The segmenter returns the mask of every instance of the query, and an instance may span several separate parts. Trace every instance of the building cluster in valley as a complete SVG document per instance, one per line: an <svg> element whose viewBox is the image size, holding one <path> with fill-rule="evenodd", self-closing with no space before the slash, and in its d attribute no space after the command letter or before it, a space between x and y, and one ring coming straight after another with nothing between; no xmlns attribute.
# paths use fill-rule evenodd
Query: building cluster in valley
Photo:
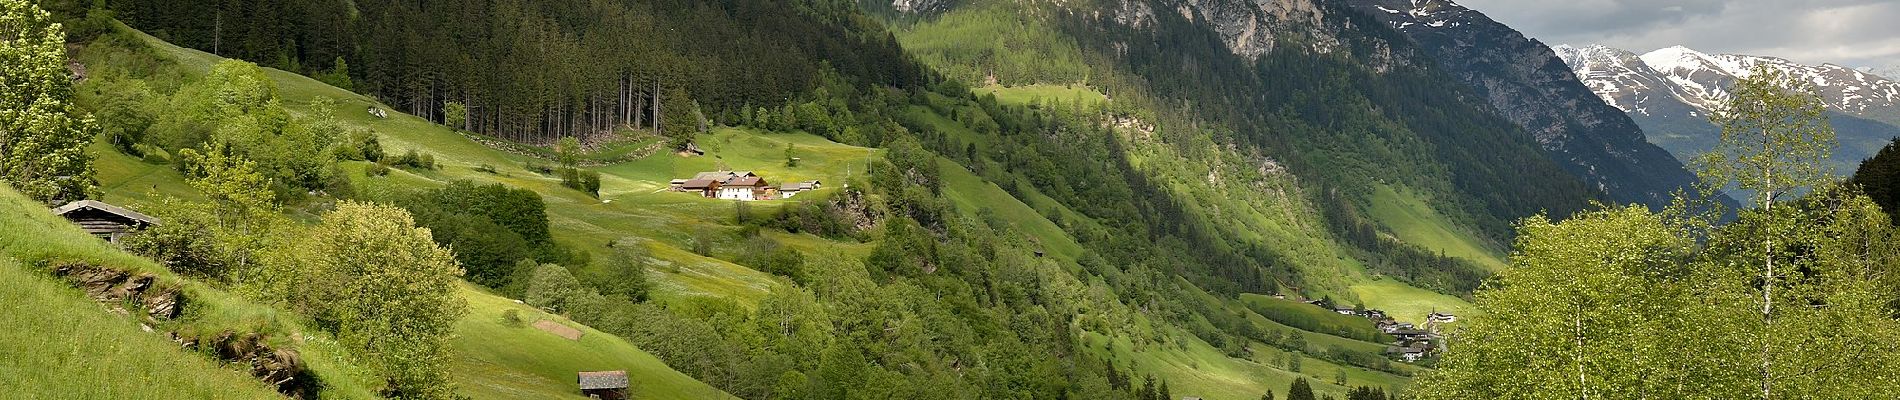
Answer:
<svg viewBox="0 0 1900 400"><path fill-rule="evenodd" d="M743 201L766 200L789 198L803 192L820 189L822 185L821 181L815 180L784 184L775 186L751 171L712 171L699 173L689 179L675 179L670 182L670 187L673 191L698 194L708 198Z"/></svg>
<svg viewBox="0 0 1900 400"><path fill-rule="evenodd" d="M1442 353L1444 344L1438 330L1442 325L1456 322L1458 318L1454 314L1434 310L1426 316L1426 324L1422 327L1409 323L1399 322L1381 310L1347 306L1336 304L1325 304L1325 300L1311 300L1306 303L1325 308L1339 314L1363 317L1372 320L1378 329L1396 339L1386 350L1386 354L1406 362L1413 362Z"/></svg>

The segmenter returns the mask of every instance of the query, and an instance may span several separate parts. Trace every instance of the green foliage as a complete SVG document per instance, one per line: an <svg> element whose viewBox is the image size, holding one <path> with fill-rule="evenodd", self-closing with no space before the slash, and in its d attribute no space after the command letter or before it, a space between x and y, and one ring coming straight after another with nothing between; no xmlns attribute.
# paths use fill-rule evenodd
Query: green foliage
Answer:
<svg viewBox="0 0 1900 400"><path fill-rule="evenodd" d="M127 252L146 257L178 273L211 281L225 281L230 275L230 253L218 239L215 220L203 212L203 207L175 207L179 204L175 202L168 212L159 214L165 223L140 231L123 239L121 243Z"/></svg>
<svg viewBox="0 0 1900 400"><path fill-rule="evenodd" d="M1325 308L1294 301L1278 299L1264 296L1248 294L1241 297L1242 302L1250 310L1262 316L1288 326L1307 331L1379 343L1390 342L1390 337L1379 330L1366 318L1339 314ZM1293 349L1304 350L1302 345Z"/></svg>
<svg viewBox="0 0 1900 400"><path fill-rule="evenodd" d="M1749 77L1738 81L1729 88L1731 95L1711 117L1711 121L1722 129L1721 142L1716 148L1697 157L1695 164L1703 181L1715 185L1733 184L1755 193L1754 203L1760 205L1772 203L1800 189L1824 183L1832 176L1825 160L1838 144L1834 131L1826 118L1827 109L1811 82L1801 80L1766 66L1756 66Z"/></svg>
<svg viewBox="0 0 1900 400"><path fill-rule="evenodd" d="M535 269L528 282L523 300L529 304L554 310L558 312L573 315L584 315L576 313L594 312L603 301L598 293L581 284L567 268L553 264L543 264Z"/></svg>
<svg viewBox="0 0 1900 400"><path fill-rule="evenodd" d="M443 125L458 129L467 129L469 113L466 105L458 102L448 102L443 104Z"/></svg>
<svg viewBox="0 0 1900 400"><path fill-rule="evenodd" d="M1882 149L1875 156L1863 161L1851 179L1852 183L1858 186L1873 201L1881 207L1884 212L1890 216L1900 214L1900 137Z"/></svg>
<svg viewBox="0 0 1900 400"><path fill-rule="evenodd" d="M355 90L355 84L351 77L349 68L345 59L339 56L334 59L332 69L328 71L320 73L312 74L312 77L326 84L346 90ZM290 70L297 70L295 67Z"/></svg>
<svg viewBox="0 0 1900 400"><path fill-rule="evenodd" d="M427 170L432 170L437 167L432 153L422 153L412 148L401 155L388 160L387 164L393 166L406 167Z"/></svg>
<svg viewBox="0 0 1900 400"><path fill-rule="evenodd" d="M1072 39L1038 20L1045 17L1031 6L1013 5L1006 6L981 7L975 10L959 10L911 28L902 38L906 48L919 55L919 59L961 82L979 83L993 80L1005 85L1020 85L1040 83L1069 83L1086 81L1092 71Z"/></svg>
<svg viewBox="0 0 1900 400"><path fill-rule="evenodd" d="M646 276L650 261L648 252L638 244L615 245L612 254L593 270L594 274L589 281L597 292L605 296L635 303L646 301L651 290L651 284Z"/></svg>
<svg viewBox="0 0 1900 400"><path fill-rule="evenodd" d="M596 171L577 168L563 168L559 171L562 178L562 184L569 188L581 191L591 196L598 197L601 184L600 172Z"/></svg>
<svg viewBox="0 0 1900 400"><path fill-rule="evenodd" d="M1480 291L1478 305L1485 311L1461 330L1439 370L1421 378L1418 394L1427 399L1589 395L1611 398L1645 395L1678 398L1736 398L1761 396L1763 390L1830 397L1859 397L1880 390L1886 379L1868 367L1894 362L1900 347L1874 338L1896 333L1900 323L1892 319L1896 282L1889 276L1900 270L1890 224L1872 203L1849 192L1831 189L1808 196L1793 206L1744 212L1739 221L1698 236L1697 221L1632 207L1585 213L1559 224L1535 217L1522 225L1513 268L1499 275L1493 290ZM1762 239L1775 238L1775 258L1786 267L1767 292L1761 286ZM1764 319L1765 304L1782 304ZM1766 381L1757 366L1769 369Z"/></svg>
<svg viewBox="0 0 1900 400"><path fill-rule="evenodd" d="M82 115L72 104L73 89L70 72L66 68L63 28L31 2L19 0L0 1L0 73L0 119L0 181L39 201L54 205L90 197L95 191L96 183L90 157L85 150L99 129L91 117Z"/></svg>
<svg viewBox="0 0 1900 400"><path fill-rule="evenodd" d="M556 141L553 149L557 157L557 161L561 167L570 169L575 168L579 154L582 150L578 139L571 137L564 137Z"/></svg>
<svg viewBox="0 0 1900 400"><path fill-rule="evenodd" d="M783 245L776 240L763 236L757 236L747 241L741 248L737 262L761 271L789 278L796 282L809 282L810 277L804 271L804 255L797 250Z"/></svg>
<svg viewBox="0 0 1900 400"><path fill-rule="evenodd" d="M453 323L466 312L467 305L456 293L456 279L460 274L451 253L432 242L427 229L415 227L408 213L396 208L344 201L277 256L271 278L281 282L283 300L337 335L338 342L370 361L379 377L385 381L384 395L400 398L445 399L453 397L446 366L451 361L446 342L453 330Z"/></svg>
<svg viewBox="0 0 1900 400"><path fill-rule="evenodd" d="M552 243L544 202L538 194L532 191L495 184L482 185L466 181L455 181L439 189L416 193L396 199L395 203L409 211L419 226L429 228L435 242L454 251L456 261L465 270L468 281L494 288L502 288L511 285L517 261L537 258L551 261L560 250Z"/></svg>
<svg viewBox="0 0 1900 400"><path fill-rule="evenodd" d="M1303 378L1296 378L1293 382L1288 390L1286 400L1317 400L1309 383Z"/></svg>

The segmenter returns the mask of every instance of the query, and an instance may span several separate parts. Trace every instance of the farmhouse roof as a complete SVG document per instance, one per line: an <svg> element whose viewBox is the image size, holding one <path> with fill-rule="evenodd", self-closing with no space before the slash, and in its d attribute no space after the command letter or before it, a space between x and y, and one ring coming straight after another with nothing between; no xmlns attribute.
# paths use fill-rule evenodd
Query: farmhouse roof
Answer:
<svg viewBox="0 0 1900 400"><path fill-rule="evenodd" d="M616 370L614 371L583 371L578 373L578 382L579 388L583 390L604 389L623 389L628 387L629 381L625 370Z"/></svg>
<svg viewBox="0 0 1900 400"><path fill-rule="evenodd" d="M715 187L719 184L717 181L710 179L694 179L686 181L681 185L682 189L706 189Z"/></svg>
<svg viewBox="0 0 1900 400"><path fill-rule="evenodd" d="M766 182L761 178L754 176L741 176L728 181L723 185L727 186L754 187L766 186Z"/></svg>
<svg viewBox="0 0 1900 400"><path fill-rule="evenodd" d="M82 200L72 202L52 210L54 214L63 216L73 212L89 209L101 211L109 213L148 224L156 224L160 221L153 217L126 209L101 202L90 200Z"/></svg>

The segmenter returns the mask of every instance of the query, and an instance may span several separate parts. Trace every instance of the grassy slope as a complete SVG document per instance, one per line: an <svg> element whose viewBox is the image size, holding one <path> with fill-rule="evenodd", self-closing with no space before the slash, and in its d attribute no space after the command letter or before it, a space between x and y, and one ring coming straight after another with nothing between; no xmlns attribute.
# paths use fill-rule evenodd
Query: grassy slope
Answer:
<svg viewBox="0 0 1900 400"><path fill-rule="evenodd" d="M1385 311L1390 316L1399 321L1420 324L1424 323L1427 314L1434 311L1447 312L1459 316L1470 316L1478 310L1470 303L1459 298L1410 286L1391 279L1383 279L1356 284L1350 287L1369 308Z"/></svg>
<svg viewBox="0 0 1900 400"><path fill-rule="evenodd" d="M635 398L678 399L711 399L732 397L667 367L661 362L622 339L483 291L471 285L464 285L462 292L471 305L471 315L457 322L458 339L453 343L458 363L454 373L463 394L480 399L552 399L565 398L580 399L573 372L585 370L627 370L631 379L630 395ZM580 340L573 341L544 332L528 325L544 318L581 330L584 334ZM504 322L504 312L514 310L522 321L520 325Z"/></svg>
<svg viewBox="0 0 1900 400"><path fill-rule="evenodd" d="M1107 102L1107 96L1086 86L1070 84L1032 84L1012 87L999 85L985 86L971 89L976 95L994 94L999 102L1014 104L1038 104L1048 102L1055 102L1066 105L1077 104L1084 106L1092 106Z"/></svg>
<svg viewBox="0 0 1900 400"><path fill-rule="evenodd" d="M694 234L710 232L721 239L713 254L730 252L732 204L662 191L667 180L718 168L758 170L772 181L822 179L833 188L864 172L864 165L877 151L831 143L815 136L720 129L699 139L708 157L684 158L661 155L596 169L603 173L603 202L559 186L558 181L520 167L528 158L495 151L439 126L404 114L392 113L388 119L372 118L362 111L375 101L292 74L270 70L292 111L304 111L318 95L338 100L336 114L347 123L376 130L393 153L412 148L433 154L444 167L438 171L398 171L385 178L360 178L368 190L396 190L434 185L457 179L503 183L535 190L545 196L557 240L591 251L604 251L603 243L623 236L639 237L662 266L652 271L661 301L688 296L731 298L748 305L776 285L769 276L723 260L699 256L685 250ZM1183 332L1169 332L1182 348L1121 349L1145 371L1180 380L1176 393L1196 393L1208 398L1252 398L1269 387L1281 391L1294 375L1250 360L1230 359ZM456 368L468 382L468 395L509 397L511 393L565 393L571 381L553 378L562 370L592 366L542 364L484 344L525 339L473 315L459 325L466 331L457 344L466 348ZM1093 223L1031 190L1024 201L982 201L1007 197L996 187L959 168L947 168L945 177L950 198L968 211L987 206L1045 244L1058 259L1069 259L1082 250L1068 237L1035 210L1053 210L1072 222ZM136 160L101 158L127 171L124 180L109 180L117 197L131 188L176 185L176 175L164 167L140 169ZM1250 209L1254 223L1288 242L1311 243L1298 238L1310 228L1262 215L1284 215L1288 210ZM860 255L869 250L869 244L839 243L804 235L773 234L789 244L806 249L822 248ZM154 42L182 61L206 69L216 59L207 54ZM1332 380L1330 364L1309 358L1303 371L1326 382ZM1308 332L1309 343L1340 343L1360 347L1377 345ZM1328 246L1306 256L1356 267ZM800 168L784 168L784 146L795 143ZM671 388L655 386L653 393L696 393L697 381ZM1369 371L1357 371L1372 382L1402 382L1403 378ZM755 214L770 212L785 201L751 202ZM1026 90L1002 96L1010 101L1025 101L1042 96ZM506 301L470 290L471 304ZM654 361L634 370L665 370ZM1341 388L1323 383L1321 392L1338 393ZM495 167L496 175L473 170L484 165Z"/></svg>
<svg viewBox="0 0 1900 400"><path fill-rule="evenodd" d="M272 346L296 348L309 368L327 383L322 396L333 398L371 398L372 393L334 342L302 326L296 318L176 276L148 260L127 254L85 233L37 203L0 186L0 245L1 273L0 303L20 306L0 315L0 355L0 387L26 388L25 397L41 396L34 389L72 388L44 393L49 398L221 398L272 397L275 392L240 372L219 370L210 359L186 354L159 334L142 332L130 318L107 315L101 307L55 281L23 271L13 260L25 263L76 261L132 272L155 274L163 284L183 287L188 306L182 319L160 324L159 329L213 333L227 330L272 332ZM291 336L304 339L290 344Z"/></svg>
<svg viewBox="0 0 1900 400"><path fill-rule="evenodd" d="M65 283L29 270L10 258L0 257L0 304L10 305L0 316L0 363L0 387L9 388L5 397L20 399L119 398L237 399L274 397L276 392L241 371L221 367L208 358L188 353L159 334L143 332L132 319L108 313L105 308ZM8 215L22 210L8 209Z"/></svg>
<svg viewBox="0 0 1900 400"><path fill-rule="evenodd" d="M462 295L476 308L458 324L456 373L464 394L477 398L522 398L519 393L530 393L537 398L574 392L573 372L578 369L628 369L635 378L634 392L660 398L704 398L729 396L673 370L624 341L587 329L595 337L577 342L550 342L537 335L552 337L538 331L499 328L500 306L512 306L512 301L484 292L466 289ZM438 171L394 171L387 177L364 179L364 190L402 190L428 187L456 179L506 183L541 191L549 205L557 241L575 242L598 236L593 231L610 230L631 219L634 206L610 206L559 185L558 179L541 176L521 167L525 158L499 152L436 125L405 114L391 113L388 119L373 118L364 111L373 100L290 73L267 69L292 113L305 113L318 96L337 100L336 114L346 123L376 130L392 154L413 148L434 154L444 167ZM675 272L659 272L663 295L701 294L750 298L763 296L769 277L733 264L676 251L656 251L654 255L683 266ZM144 193L156 187L158 193L195 196L179 175L168 166L148 164L102 147L95 149L100 178L109 198L123 199L134 205L151 201ZM146 36L148 43L200 75L218 60L214 55L175 46ZM628 191L624 181L607 177L609 188ZM494 165L501 173L493 175L473 170L480 165ZM359 163L349 166L359 172L365 165Z"/></svg>
<svg viewBox="0 0 1900 400"><path fill-rule="evenodd" d="M1434 210L1420 198L1409 191L1387 186L1381 186L1376 189L1369 215L1381 223L1399 240L1442 253L1448 256L1468 260L1493 271L1498 271L1507 267L1502 257L1471 235L1462 232L1449 220Z"/></svg>
<svg viewBox="0 0 1900 400"><path fill-rule="evenodd" d="M1314 222L1319 216L1308 206L1302 206L1297 186L1270 179L1262 185L1231 187L1200 182L1200 178L1246 166L1248 159L1188 160L1176 146L1155 141L1140 131L1118 128L1130 153L1130 162L1169 185L1186 203L1204 215L1244 227L1238 230L1280 250L1313 279L1305 289L1308 295L1330 294L1341 299L1358 299L1370 307L1386 310L1407 321L1421 320L1431 309L1458 311L1469 309L1469 302L1367 274L1363 264L1349 256ZM1266 387L1281 393L1295 374L1280 369L1284 367L1251 362L1246 367L1234 365L1217 351L1195 352L1190 345L1181 349L1155 349L1150 346L1137 357L1139 369L1179 380L1175 393L1213 398L1255 398ZM1003 26L986 28L997 32L974 32L967 22L1003 19L993 15L998 8L977 5L956 9L940 19L896 28L900 42L936 68L955 71L970 66L944 65L974 52L1014 50L1007 46L986 47L985 35L1015 36L1054 33L1036 26ZM1503 268L1502 257L1482 245L1417 199L1393 195L1395 201L1379 201L1392 206L1373 211L1395 236L1494 268ZM1001 103L1028 104L1051 99L1081 99L1086 104L1109 100L1088 87L1058 80L1008 87L993 84L973 89L979 94L994 93ZM1257 325L1303 334L1309 344L1321 348L1334 345L1361 350L1380 351L1386 345L1297 330L1248 312ZM909 115L967 143L989 147L983 137L928 109L914 106ZM1374 371L1349 371L1349 383L1399 387L1407 378ZM1302 369L1317 380L1322 394L1341 389L1331 384L1336 367L1309 358ZM1023 200L1035 209L1053 209L1070 222L1092 223L1031 189ZM1255 343L1255 360L1277 360L1277 350ZM1091 344L1114 340L1126 346L1126 338L1090 337ZM1069 49L1032 49L1022 53L1068 53ZM1234 299L1226 299L1228 307L1245 309ZM1186 148L1217 146L1211 143L1187 144ZM1117 353L1130 352L1115 346Z"/></svg>

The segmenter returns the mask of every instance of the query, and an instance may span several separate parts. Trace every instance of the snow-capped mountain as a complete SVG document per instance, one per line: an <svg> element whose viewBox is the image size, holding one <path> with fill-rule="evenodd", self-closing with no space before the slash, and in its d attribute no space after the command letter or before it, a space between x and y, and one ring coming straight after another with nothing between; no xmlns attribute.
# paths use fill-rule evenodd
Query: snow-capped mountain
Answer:
<svg viewBox="0 0 1900 400"><path fill-rule="evenodd" d="M1676 191L1693 185L1696 180L1672 154L1647 141L1642 129L1629 116L1598 99L1547 46L1479 12L1448 0L1346 0L1345 4L1406 36L1440 65L1442 70L1472 89L1472 93L1487 100L1497 114L1519 125L1537 140L1551 158L1618 201L1664 206Z"/></svg>
<svg viewBox="0 0 1900 400"><path fill-rule="evenodd" d="M1814 85L1827 107L1842 145L1833 157L1838 170L1852 171L1851 167L1900 134L1900 83L1865 71L1832 64L1807 65L1776 57L1705 53L1679 46L1666 48L1639 55L1628 51L1597 45L1577 47L1562 45L1553 48L1580 80L1607 103L1628 113L1647 132L1649 139L1685 160L1713 147L1719 138L1719 130L1707 121L1709 113L1730 95L1725 89L1760 66L1773 69Z"/></svg>
<svg viewBox="0 0 1900 400"><path fill-rule="evenodd" d="M1894 65L1890 66L1877 68L1869 68L1865 70L1865 72L1891 80L1900 81L1900 65Z"/></svg>

